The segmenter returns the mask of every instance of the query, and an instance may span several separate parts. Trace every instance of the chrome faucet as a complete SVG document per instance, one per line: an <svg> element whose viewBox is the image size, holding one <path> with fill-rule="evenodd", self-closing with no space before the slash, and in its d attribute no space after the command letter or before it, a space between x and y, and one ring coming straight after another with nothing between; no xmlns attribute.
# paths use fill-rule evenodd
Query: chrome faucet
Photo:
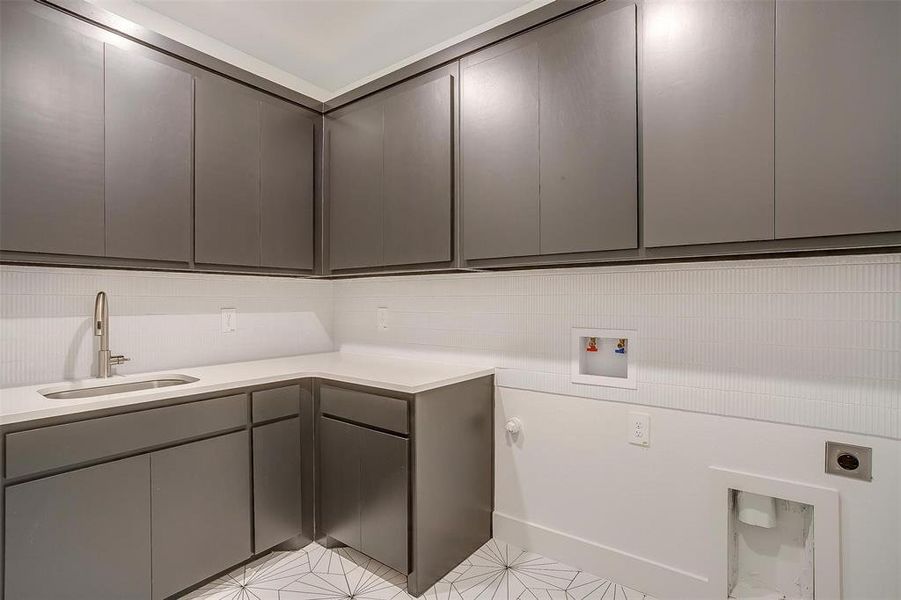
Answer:
<svg viewBox="0 0 901 600"><path fill-rule="evenodd" d="M94 333L95 337L100 337L100 341L98 353L98 377L102 378L106 378L110 376L112 366L118 365L131 360L122 355L111 355L109 348L109 320L107 300L105 292L102 291L97 294L95 301L94 314Z"/></svg>

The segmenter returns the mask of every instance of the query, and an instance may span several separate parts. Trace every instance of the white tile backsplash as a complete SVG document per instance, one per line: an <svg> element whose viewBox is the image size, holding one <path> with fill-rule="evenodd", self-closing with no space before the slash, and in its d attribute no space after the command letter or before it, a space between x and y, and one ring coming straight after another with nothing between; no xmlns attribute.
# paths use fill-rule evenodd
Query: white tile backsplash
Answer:
<svg viewBox="0 0 901 600"><path fill-rule="evenodd" d="M85 377L94 372L94 343L90 324L94 295L101 289L110 294L111 349L134 359L118 371L128 373L341 349L498 367L497 383L510 387L901 438L901 254L892 254L504 272L366 278L331 281L286 278L11 266L0 266L0 387ZM637 330L636 351L629 357L640 366L637 391L575 384L570 381L570 331L573 326ZM221 335L219 309L238 308L238 332ZM376 309L388 306L388 330L377 329Z"/></svg>
<svg viewBox="0 0 901 600"><path fill-rule="evenodd" d="M587 268L520 272L456 274L340 280L335 282L335 340L339 348L404 356L425 354L442 361L498 366L498 384L511 387L901 438L901 254L804 258ZM572 327L636 329L640 349L630 357L640 366L637 391L575 384L570 381L570 331ZM376 307L389 308L389 329L377 330Z"/></svg>
<svg viewBox="0 0 901 600"><path fill-rule="evenodd" d="M109 296L111 350L133 359L116 370L120 373L141 372L334 350L332 339L333 285L329 281L272 277L32 267L0 265L0 387L5 387L88 377L96 372L95 357L96 343L91 329L95 293L103 289ZM237 332L220 334L220 308L237 308Z"/></svg>

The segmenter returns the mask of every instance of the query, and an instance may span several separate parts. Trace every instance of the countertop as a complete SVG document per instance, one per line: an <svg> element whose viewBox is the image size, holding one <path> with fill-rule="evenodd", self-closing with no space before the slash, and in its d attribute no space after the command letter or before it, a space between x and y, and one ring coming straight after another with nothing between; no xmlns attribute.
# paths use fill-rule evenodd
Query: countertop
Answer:
<svg viewBox="0 0 901 600"><path fill-rule="evenodd" d="M334 352L234 363L116 376L105 379L87 379L74 382L60 382L0 389L0 425L5 425L102 409L115 408L190 395L209 393L247 386L263 385L284 380L314 377L413 394L492 374L495 369L369 355ZM193 377L199 381L170 387L77 399L56 400L44 398L40 392L76 387L87 387L156 378L175 374Z"/></svg>

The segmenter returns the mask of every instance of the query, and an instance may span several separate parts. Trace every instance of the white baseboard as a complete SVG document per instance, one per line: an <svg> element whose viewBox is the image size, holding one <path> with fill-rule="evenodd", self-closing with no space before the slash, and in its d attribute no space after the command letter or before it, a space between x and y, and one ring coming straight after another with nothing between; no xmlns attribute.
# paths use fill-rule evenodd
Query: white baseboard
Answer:
<svg viewBox="0 0 901 600"><path fill-rule="evenodd" d="M711 598L712 591L707 577L689 572L569 534L532 523L495 511L493 515L494 537L523 549L534 552L655 597L660 600L698 600Z"/></svg>

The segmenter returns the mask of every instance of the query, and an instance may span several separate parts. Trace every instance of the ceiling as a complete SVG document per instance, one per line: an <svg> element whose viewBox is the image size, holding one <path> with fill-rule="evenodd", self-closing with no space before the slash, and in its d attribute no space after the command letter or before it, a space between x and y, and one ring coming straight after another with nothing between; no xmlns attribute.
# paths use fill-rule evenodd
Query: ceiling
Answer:
<svg viewBox="0 0 901 600"><path fill-rule="evenodd" d="M147 28L320 100L327 100L374 78L545 4L551 0L90 0L106 9Z"/></svg>

